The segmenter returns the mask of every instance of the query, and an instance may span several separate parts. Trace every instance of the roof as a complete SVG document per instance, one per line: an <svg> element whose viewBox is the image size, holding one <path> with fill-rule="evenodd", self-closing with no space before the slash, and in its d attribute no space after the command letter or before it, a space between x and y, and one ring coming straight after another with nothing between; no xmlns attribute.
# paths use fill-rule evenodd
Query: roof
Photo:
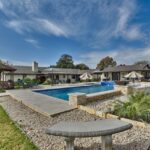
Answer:
<svg viewBox="0 0 150 150"><path fill-rule="evenodd" d="M108 67L101 71L102 72L123 72L138 71L145 71L150 70L150 65L148 64L144 65L121 65L112 67Z"/></svg>
<svg viewBox="0 0 150 150"><path fill-rule="evenodd" d="M47 73L52 74L69 74L76 75L80 75L86 72L90 72L89 73L93 71L89 70L85 70L75 69L61 68L46 68L48 69L44 69L42 72L42 73L47 74Z"/></svg>
<svg viewBox="0 0 150 150"><path fill-rule="evenodd" d="M91 73L94 71L92 70L84 70L76 69L60 68L54 68L42 67L38 67L38 72L36 72L32 71L32 66L12 66L17 70L12 74L30 74L28 75L32 74L30 75L35 74L65 74L76 75L80 75L86 72ZM9 72L8 74L10 74Z"/></svg>
<svg viewBox="0 0 150 150"><path fill-rule="evenodd" d="M0 63L0 71L14 71L17 70L13 67L12 66Z"/></svg>
<svg viewBox="0 0 150 150"><path fill-rule="evenodd" d="M42 71L43 70L48 67L38 67L39 71L37 72L32 71L32 66L12 66L17 70L13 73L16 74L40 74Z"/></svg>

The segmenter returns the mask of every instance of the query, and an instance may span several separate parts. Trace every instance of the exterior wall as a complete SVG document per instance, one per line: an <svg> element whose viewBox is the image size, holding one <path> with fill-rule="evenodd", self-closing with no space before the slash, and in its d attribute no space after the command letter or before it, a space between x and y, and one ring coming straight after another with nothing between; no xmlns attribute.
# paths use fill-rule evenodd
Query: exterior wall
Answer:
<svg viewBox="0 0 150 150"><path fill-rule="evenodd" d="M18 81L18 79L22 80L23 79L23 75L14 75L14 82Z"/></svg>
<svg viewBox="0 0 150 150"><path fill-rule="evenodd" d="M101 79L101 74L94 74L92 75L94 79Z"/></svg>
<svg viewBox="0 0 150 150"><path fill-rule="evenodd" d="M26 78L35 79L36 77L36 75L27 75Z"/></svg>
<svg viewBox="0 0 150 150"><path fill-rule="evenodd" d="M112 73L108 73L108 77L111 81L112 79Z"/></svg>
<svg viewBox="0 0 150 150"><path fill-rule="evenodd" d="M14 74L16 75L10 74L5 74L4 79L5 77L5 81L11 80L15 82L19 80L18 79L22 80L23 79L26 77L31 79L35 79L36 77L36 75L25 75L27 76L22 75L18 75Z"/></svg>
<svg viewBox="0 0 150 150"><path fill-rule="evenodd" d="M145 79L146 78L150 78L150 71L135 71L143 75ZM125 80L124 76L129 73L132 71L128 71L130 72L127 71L125 72L120 72L120 81L121 81ZM105 73L106 78L107 76L111 81L112 79L112 72L107 72L109 73Z"/></svg>

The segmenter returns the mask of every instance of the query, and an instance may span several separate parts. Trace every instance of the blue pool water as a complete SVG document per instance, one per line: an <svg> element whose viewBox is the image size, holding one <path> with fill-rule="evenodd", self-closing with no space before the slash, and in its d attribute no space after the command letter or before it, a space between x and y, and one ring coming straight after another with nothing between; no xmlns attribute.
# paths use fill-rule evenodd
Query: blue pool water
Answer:
<svg viewBox="0 0 150 150"><path fill-rule="evenodd" d="M79 92L88 94L93 93L105 91L112 90L114 89L113 86L102 86L98 84L98 85L83 86L77 87L73 87L65 88L55 89L41 90L35 91L35 92L43 94L54 97L68 101L69 97L68 94L73 93Z"/></svg>

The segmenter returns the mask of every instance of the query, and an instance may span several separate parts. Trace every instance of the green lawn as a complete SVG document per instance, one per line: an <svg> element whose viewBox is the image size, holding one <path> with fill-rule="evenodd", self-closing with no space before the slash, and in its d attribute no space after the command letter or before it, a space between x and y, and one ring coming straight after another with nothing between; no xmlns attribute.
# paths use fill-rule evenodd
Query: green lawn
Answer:
<svg viewBox="0 0 150 150"><path fill-rule="evenodd" d="M38 149L29 139L26 135L21 132L19 128L16 127L16 126L11 120L7 114L1 106L0 107L0 150L36 150Z"/></svg>

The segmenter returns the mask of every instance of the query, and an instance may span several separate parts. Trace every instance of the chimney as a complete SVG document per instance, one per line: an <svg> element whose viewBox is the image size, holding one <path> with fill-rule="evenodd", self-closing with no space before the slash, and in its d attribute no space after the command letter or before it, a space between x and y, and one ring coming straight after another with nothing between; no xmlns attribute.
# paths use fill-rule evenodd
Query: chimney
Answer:
<svg viewBox="0 0 150 150"><path fill-rule="evenodd" d="M38 64L35 60L32 64L32 71L34 72L38 72Z"/></svg>

